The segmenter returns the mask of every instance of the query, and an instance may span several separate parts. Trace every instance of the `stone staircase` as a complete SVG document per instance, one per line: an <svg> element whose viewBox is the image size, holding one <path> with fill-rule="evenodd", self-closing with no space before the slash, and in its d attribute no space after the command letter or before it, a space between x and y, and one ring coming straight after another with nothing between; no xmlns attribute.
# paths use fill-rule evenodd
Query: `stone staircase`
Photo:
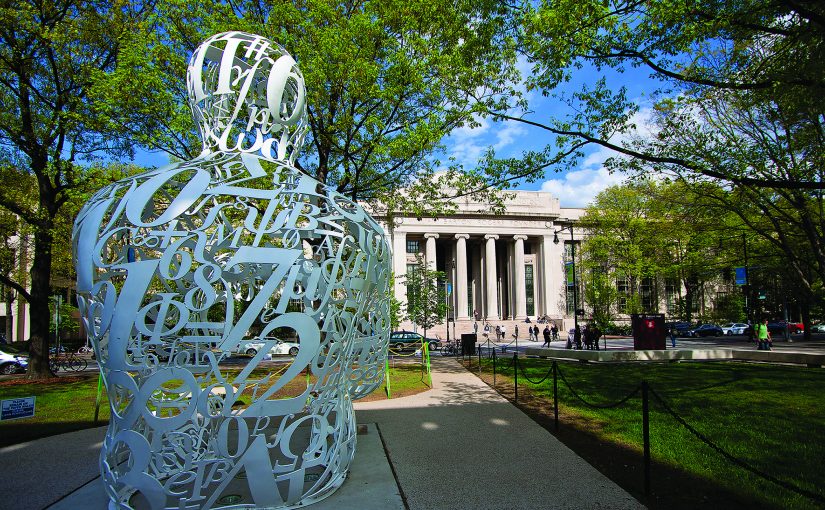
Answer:
<svg viewBox="0 0 825 510"><path fill-rule="evenodd" d="M541 323L537 323L532 317L530 322L511 320L492 320L488 321L490 326L490 335L495 339L495 326L505 326L506 332L507 342L513 341L513 334L517 325L519 340L528 340L528 327L538 325L540 330L544 329L545 324ZM450 339L460 336L465 333L474 333L474 321L470 319L468 320L457 320L454 324L450 322L450 328L449 335ZM433 338L439 337L443 340L447 340L447 333L445 324L440 324L426 331L426 336ZM557 318L552 320L559 326L560 331L566 331L573 327L573 318L567 319ZM401 323L398 329L410 331L414 330L413 325L406 321ZM478 334L480 338L483 332L484 322L478 321ZM415 330L423 334L421 327Z"/></svg>

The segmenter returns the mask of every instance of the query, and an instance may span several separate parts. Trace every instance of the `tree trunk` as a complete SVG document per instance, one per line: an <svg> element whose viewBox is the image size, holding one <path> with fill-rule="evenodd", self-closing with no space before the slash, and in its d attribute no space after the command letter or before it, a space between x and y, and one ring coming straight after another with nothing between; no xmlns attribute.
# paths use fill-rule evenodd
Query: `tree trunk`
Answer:
<svg viewBox="0 0 825 510"><path fill-rule="evenodd" d="M30 323L30 353L27 379L37 379L53 377L54 375L49 368L49 323L50 317L49 302L53 236L51 232L52 221L50 220L36 230L34 237L34 255L30 274L31 278Z"/></svg>

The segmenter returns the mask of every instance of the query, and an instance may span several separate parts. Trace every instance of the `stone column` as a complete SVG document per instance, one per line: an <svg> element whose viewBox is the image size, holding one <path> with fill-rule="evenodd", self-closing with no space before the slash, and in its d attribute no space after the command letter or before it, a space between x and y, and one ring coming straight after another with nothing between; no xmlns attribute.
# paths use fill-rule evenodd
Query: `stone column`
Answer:
<svg viewBox="0 0 825 510"><path fill-rule="evenodd" d="M394 229L393 234L392 254L393 268L395 277L394 284L394 290L396 299L402 303L406 303L406 285L402 277L406 274L406 232L400 232Z"/></svg>
<svg viewBox="0 0 825 510"><path fill-rule="evenodd" d="M456 276L455 287L457 307L456 314L456 319L465 319L469 317L468 308L468 275L467 260L466 241L470 236L467 234L456 234Z"/></svg>
<svg viewBox="0 0 825 510"><path fill-rule="evenodd" d="M528 237L525 235L516 235L512 237L515 241L514 269L515 281L515 320L524 320L526 316L526 285L524 247L524 242Z"/></svg>
<svg viewBox="0 0 825 510"><path fill-rule="evenodd" d="M426 238L426 251L425 253L427 268L433 271L436 270L436 248L435 239L439 238L439 234L435 233L428 233L423 236Z"/></svg>
<svg viewBox="0 0 825 510"><path fill-rule="evenodd" d="M552 317L558 317L566 315L566 304L564 300L564 294L566 282L563 267L563 242L556 245L553 242L553 235L545 235L542 237L543 273L543 277L545 296L545 312Z"/></svg>
<svg viewBox="0 0 825 510"><path fill-rule="evenodd" d="M485 234L486 244L485 248L486 284L486 307L488 320L495 320L499 319L498 302L498 297L496 251L495 241L500 236L493 234Z"/></svg>

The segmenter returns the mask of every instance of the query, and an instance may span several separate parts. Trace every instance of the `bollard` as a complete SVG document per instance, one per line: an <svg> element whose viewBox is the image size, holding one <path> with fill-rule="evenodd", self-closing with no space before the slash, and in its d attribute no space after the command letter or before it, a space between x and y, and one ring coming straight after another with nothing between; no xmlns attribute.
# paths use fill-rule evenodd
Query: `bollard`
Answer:
<svg viewBox="0 0 825 510"><path fill-rule="evenodd" d="M513 353L514 380L515 381L514 390L514 401L518 403L518 362L517 353Z"/></svg>
<svg viewBox="0 0 825 510"><path fill-rule="evenodd" d="M492 353L493 369L493 385L495 388L496 384L496 367L497 357L495 352L494 349Z"/></svg>
<svg viewBox="0 0 825 510"><path fill-rule="evenodd" d="M482 370L481 363L482 358L480 344L479 344L477 349L478 353L478 363L479 373L479 377L481 377Z"/></svg>
<svg viewBox="0 0 825 510"><path fill-rule="evenodd" d="M554 411L554 415L555 429L558 433L559 428L558 407L557 381L557 361L554 360L552 365L553 373L553 391Z"/></svg>
<svg viewBox="0 0 825 510"><path fill-rule="evenodd" d="M644 485L645 495L650 496L650 449L649 426L648 384L647 381L642 380L642 404L644 459Z"/></svg>

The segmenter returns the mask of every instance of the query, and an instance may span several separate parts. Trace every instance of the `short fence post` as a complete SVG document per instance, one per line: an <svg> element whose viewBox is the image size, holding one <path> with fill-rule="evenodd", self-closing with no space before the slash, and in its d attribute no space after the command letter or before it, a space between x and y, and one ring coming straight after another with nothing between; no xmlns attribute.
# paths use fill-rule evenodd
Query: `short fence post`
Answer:
<svg viewBox="0 0 825 510"><path fill-rule="evenodd" d="M553 373L553 390L554 412L555 429L558 433L559 428L558 407L557 379L557 372L558 370L557 365L557 361L554 360L552 365Z"/></svg>
<svg viewBox="0 0 825 510"><path fill-rule="evenodd" d="M513 353L514 381L515 379L514 392L514 399L516 403L518 400L518 362L517 353Z"/></svg>
<svg viewBox="0 0 825 510"><path fill-rule="evenodd" d="M481 353L481 346L480 343L477 347L478 354L479 376L481 376L482 369L481 366L481 362L482 358Z"/></svg>
<svg viewBox="0 0 825 510"><path fill-rule="evenodd" d="M493 385L495 388L496 384L496 368L497 356L494 350L493 351L492 355L493 367Z"/></svg>
<svg viewBox="0 0 825 510"><path fill-rule="evenodd" d="M644 485L645 495L650 496L650 449L649 426L649 415L648 386L648 382L643 380L641 384L642 390L642 404L644 459Z"/></svg>

